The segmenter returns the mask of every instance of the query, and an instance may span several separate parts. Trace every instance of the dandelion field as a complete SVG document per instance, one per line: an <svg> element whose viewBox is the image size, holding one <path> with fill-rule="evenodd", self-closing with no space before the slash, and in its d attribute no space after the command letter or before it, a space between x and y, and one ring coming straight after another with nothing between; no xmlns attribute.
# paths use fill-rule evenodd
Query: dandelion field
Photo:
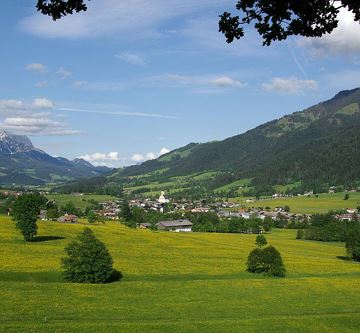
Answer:
<svg viewBox="0 0 360 333"><path fill-rule="evenodd" d="M114 259L114 267L125 275L121 281L103 285L91 285L71 284L63 281L60 271L60 261L65 246L85 227L79 224L65 225L54 222L38 222L40 241L26 244L8 217L0 217L0 332L207 332L358 332L360 325L360 265L336 258L345 255L344 245L340 243L322 243L295 239L296 230L274 230L272 234L267 236L268 242L280 250L288 273L286 278L278 279L245 273L245 264L248 253L254 247L255 235L196 233L182 233L152 232L148 230L131 230L115 222L92 226L95 233L107 246Z"/></svg>

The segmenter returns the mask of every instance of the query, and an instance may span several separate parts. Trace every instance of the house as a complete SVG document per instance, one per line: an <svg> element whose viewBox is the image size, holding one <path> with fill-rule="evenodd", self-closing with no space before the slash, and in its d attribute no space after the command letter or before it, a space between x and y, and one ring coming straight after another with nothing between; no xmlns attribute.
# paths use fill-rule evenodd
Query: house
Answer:
<svg viewBox="0 0 360 333"><path fill-rule="evenodd" d="M40 214L38 216L39 219L43 221L47 220L47 210L40 210Z"/></svg>
<svg viewBox="0 0 360 333"><path fill-rule="evenodd" d="M159 221L156 225L158 229L159 230L163 230L175 232L191 232L192 230L192 225L193 225L189 220L183 219L185 220L175 220L163 221Z"/></svg>
<svg viewBox="0 0 360 333"><path fill-rule="evenodd" d="M58 222L67 223L77 223L78 217L76 215L66 214L65 215L58 218L57 220Z"/></svg>
<svg viewBox="0 0 360 333"><path fill-rule="evenodd" d="M339 214L335 215L335 218L341 221L350 221L357 220L357 216L354 214Z"/></svg>
<svg viewBox="0 0 360 333"><path fill-rule="evenodd" d="M149 223L141 223L137 226L141 229L147 229L151 227L151 224Z"/></svg>

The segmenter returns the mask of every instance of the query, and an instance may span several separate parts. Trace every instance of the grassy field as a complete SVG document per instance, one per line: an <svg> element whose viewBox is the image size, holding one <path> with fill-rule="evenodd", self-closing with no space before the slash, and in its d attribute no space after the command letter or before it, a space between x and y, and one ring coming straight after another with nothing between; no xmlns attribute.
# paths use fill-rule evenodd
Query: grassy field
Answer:
<svg viewBox="0 0 360 333"><path fill-rule="evenodd" d="M93 194L89 195L85 195L65 194L50 194L45 196L50 200L54 200L58 205L59 206L61 206L69 202L73 202L75 206L82 209L89 205L88 201L90 200L94 200L100 202L108 201L116 198L109 195L97 195Z"/></svg>
<svg viewBox="0 0 360 333"><path fill-rule="evenodd" d="M26 245L8 217L0 217L0 332L165 332L207 332L302 332L358 332L360 324L360 265L336 258L345 254L344 247L342 243L325 243L295 240L295 230L275 230L267 240L281 251L288 273L287 278L279 279L249 274L244 271L246 258L254 243L255 235L195 233L162 233L145 230L131 230L115 222L92 227L97 236L105 242L114 259L114 267L124 273L122 281L104 285L87 285L64 283L60 271L60 259L63 254L63 249L82 229L83 225L64 225L53 222L39 222L39 234L43 239ZM51 240L51 236L64 238Z"/></svg>
<svg viewBox="0 0 360 333"><path fill-rule="evenodd" d="M348 200L344 200L344 193L324 194L319 194L318 197L314 196L308 197L304 196L288 198L284 198L263 200L256 201L252 203L246 203L246 198L238 198L234 200L240 203L245 206L250 207L270 207L272 210L276 207L283 207L287 205L291 208L291 212L298 213L325 213L331 210L350 208L355 208L360 205L360 192L355 193L349 193L350 197Z"/></svg>

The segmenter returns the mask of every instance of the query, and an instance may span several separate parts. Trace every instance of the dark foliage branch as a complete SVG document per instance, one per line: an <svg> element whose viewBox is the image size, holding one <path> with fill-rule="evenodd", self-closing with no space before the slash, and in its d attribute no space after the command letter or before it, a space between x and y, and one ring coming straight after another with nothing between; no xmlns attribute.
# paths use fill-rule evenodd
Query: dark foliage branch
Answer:
<svg viewBox="0 0 360 333"><path fill-rule="evenodd" d="M256 30L263 38L263 45L269 45L275 40L281 41L292 35L300 35L306 37L320 37L325 34L333 31L338 25L338 14L341 8L345 8L354 14L356 21L360 21L360 0L314 0L310 1L290 0L239 0L236 5L236 9L241 12L241 16L232 16L230 12L225 12L220 16L219 27L219 31L224 34L228 43L232 42L236 39L241 39L244 35L244 30L242 26L253 23Z"/></svg>
<svg viewBox="0 0 360 333"><path fill-rule="evenodd" d="M36 7L38 11L45 15L51 16L53 20L59 19L69 14L73 14L73 12L79 12L87 10L87 5L84 3L91 0L38 0Z"/></svg>

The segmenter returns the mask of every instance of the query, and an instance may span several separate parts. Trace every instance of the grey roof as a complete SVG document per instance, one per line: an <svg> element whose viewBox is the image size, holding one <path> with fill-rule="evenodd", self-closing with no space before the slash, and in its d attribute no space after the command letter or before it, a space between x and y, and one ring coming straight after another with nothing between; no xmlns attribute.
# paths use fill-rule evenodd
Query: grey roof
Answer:
<svg viewBox="0 0 360 333"><path fill-rule="evenodd" d="M185 219L183 220L176 220L160 221L156 224L158 225L160 224L165 227L178 227L191 226L193 225L189 220Z"/></svg>

